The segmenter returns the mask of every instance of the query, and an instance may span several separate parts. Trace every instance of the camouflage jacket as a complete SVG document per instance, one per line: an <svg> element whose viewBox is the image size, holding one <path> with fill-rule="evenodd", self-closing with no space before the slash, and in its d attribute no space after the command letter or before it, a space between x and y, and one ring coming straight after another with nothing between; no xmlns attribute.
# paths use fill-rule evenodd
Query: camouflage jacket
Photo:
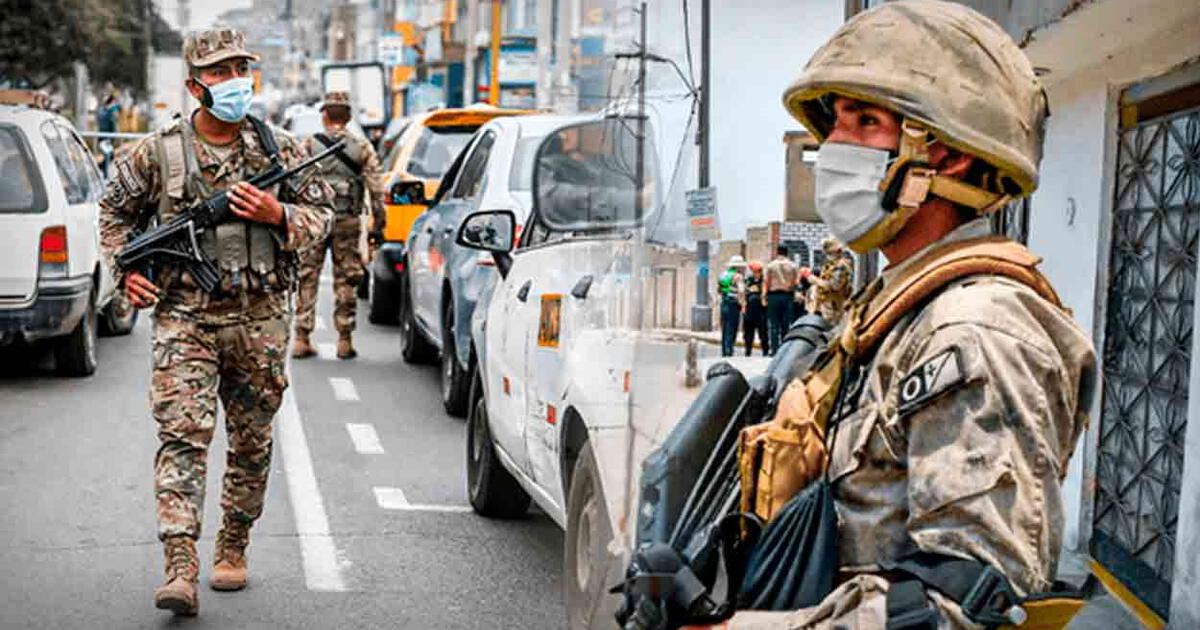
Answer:
<svg viewBox="0 0 1200 630"><path fill-rule="evenodd" d="M180 119L139 141L116 162L114 171L100 204L100 228L102 252L110 269L116 269L115 257L129 240L139 221L154 215L158 210L160 196L165 194L160 167L159 136L180 134L181 125L191 123ZM239 297L213 298L199 289L187 273L177 269L160 269L157 283L164 292L155 312L216 324L234 323L285 314L288 310L288 290L275 290L251 293L245 301ZM278 230L280 252L298 252L325 238L330 230L332 190L310 169L293 178L290 185L276 190L285 211L286 230ZM247 122L242 125L241 136L225 160L219 161L216 149L194 134L192 145L202 177L214 191L225 190L266 168L268 160L252 125ZM302 145L284 131L272 127L283 163L292 167L308 156ZM179 212L200 200L186 198L172 206L172 212ZM292 265L295 257L286 257Z"/></svg>
<svg viewBox="0 0 1200 630"><path fill-rule="evenodd" d="M854 272L853 263L849 257L844 254L838 254L829 258L823 265L819 275L822 281L817 286L817 297L818 301L837 306L848 300L852 293Z"/></svg>
<svg viewBox="0 0 1200 630"><path fill-rule="evenodd" d="M371 144L365 137L344 129L332 131L326 131L322 133L335 142L344 139L348 142L344 153L361 166L361 172L358 176L369 197L370 208L373 230L382 231L386 220L384 178L381 161ZM338 187L333 181L347 177L349 171L336 157L325 161L316 168L334 188L336 195ZM325 145L313 135L303 142L310 155L314 155L326 149ZM362 198L355 198L349 213L360 214L362 210Z"/></svg>
<svg viewBox="0 0 1200 630"><path fill-rule="evenodd" d="M839 558L844 577L859 574L816 607L788 613L746 612L736 615L730 628L780 629L884 626L888 577L878 574L879 563L918 550L975 559L1004 572L1021 595L1047 591L1055 578L1063 528L1062 483L1077 440L1085 426L1095 384L1095 357L1092 343L1067 312L1046 301L1024 284L1004 277L979 275L953 281L888 331L872 357L852 370L844 383L843 402L825 440L831 448L828 465L838 516ZM939 628L973 628L955 603L934 593L929 596L944 618ZM990 233L984 219L963 226L929 247ZM863 293L867 298L905 269L902 261Z"/></svg>

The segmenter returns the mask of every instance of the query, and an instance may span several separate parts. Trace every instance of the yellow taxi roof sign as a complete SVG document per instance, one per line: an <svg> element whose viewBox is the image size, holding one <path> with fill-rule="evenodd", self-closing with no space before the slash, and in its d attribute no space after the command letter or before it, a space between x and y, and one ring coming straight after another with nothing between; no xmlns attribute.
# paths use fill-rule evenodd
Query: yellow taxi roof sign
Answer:
<svg viewBox="0 0 1200 630"><path fill-rule="evenodd" d="M538 113L534 110L510 109L504 109L484 104L478 104L464 108L446 109L433 112L426 117L423 124L430 127L449 126L480 126L497 117L526 115Z"/></svg>

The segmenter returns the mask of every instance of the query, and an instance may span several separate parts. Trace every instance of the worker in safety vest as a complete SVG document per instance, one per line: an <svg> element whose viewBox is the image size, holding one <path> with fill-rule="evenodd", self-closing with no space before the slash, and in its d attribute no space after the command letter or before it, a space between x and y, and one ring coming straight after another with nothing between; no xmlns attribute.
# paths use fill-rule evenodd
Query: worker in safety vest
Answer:
<svg viewBox="0 0 1200 630"><path fill-rule="evenodd" d="M888 262L879 279L854 297L821 366L789 390L819 402L794 421L814 421L823 428L828 481L835 508L839 570L831 590L817 604L791 611L740 611L721 627L765 629L899 628L1064 627L1079 603L1027 599L1053 589L1063 531L1062 483L1092 400L1096 375L1093 345L1036 266L1039 259L1018 243L992 234L986 216L1036 189L1048 102L1026 56L997 24L962 4L932 0L901 0L882 4L849 20L814 56L782 98L788 111L822 142L815 165L816 208L834 236L860 255L880 249ZM806 409L781 400L780 409Z"/></svg>
<svg viewBox="0 0 1200 630"><path fill-rule="evenodd" d="M722 356L732 356L741 320L741 316L745 309L745 284L743 271L746 267L746 263L742 255L734 255L729 260L726 271L719 279L718 287L720 296L720 305Z"/></svg>

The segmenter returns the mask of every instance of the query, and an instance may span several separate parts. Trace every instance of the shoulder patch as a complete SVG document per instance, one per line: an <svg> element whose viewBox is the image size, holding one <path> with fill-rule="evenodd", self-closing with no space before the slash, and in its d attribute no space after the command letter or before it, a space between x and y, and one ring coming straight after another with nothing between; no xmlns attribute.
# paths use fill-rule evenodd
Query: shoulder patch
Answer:
<svg viewBox="0 0 1200 630"><path fill-rule="evenodd" d="M937 397L965 383L966 376L962 368L958 348L951 348L936 355L914 369L900 381L898 411L899 415L904 416L918 409Z"/></svg>

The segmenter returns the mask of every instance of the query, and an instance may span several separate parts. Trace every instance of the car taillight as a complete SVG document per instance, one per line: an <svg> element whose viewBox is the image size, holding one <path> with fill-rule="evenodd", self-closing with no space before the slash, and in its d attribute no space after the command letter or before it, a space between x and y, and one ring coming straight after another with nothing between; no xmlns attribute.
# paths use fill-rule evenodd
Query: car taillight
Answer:
<svg viewBox="0 0 1200 630"><path fill-rule="evenodd" d="M67 241L67 235L65 226L52 226L42 230L40 241L40 262L44 264L64 264L68 262Z"/></svg>
<svg viewBox="0 0 1200 630"><path fill-rule="evenodd" d="M394 264L394 270L397 272L403 272L405 269L405 263L402 261Z"/></svg>

